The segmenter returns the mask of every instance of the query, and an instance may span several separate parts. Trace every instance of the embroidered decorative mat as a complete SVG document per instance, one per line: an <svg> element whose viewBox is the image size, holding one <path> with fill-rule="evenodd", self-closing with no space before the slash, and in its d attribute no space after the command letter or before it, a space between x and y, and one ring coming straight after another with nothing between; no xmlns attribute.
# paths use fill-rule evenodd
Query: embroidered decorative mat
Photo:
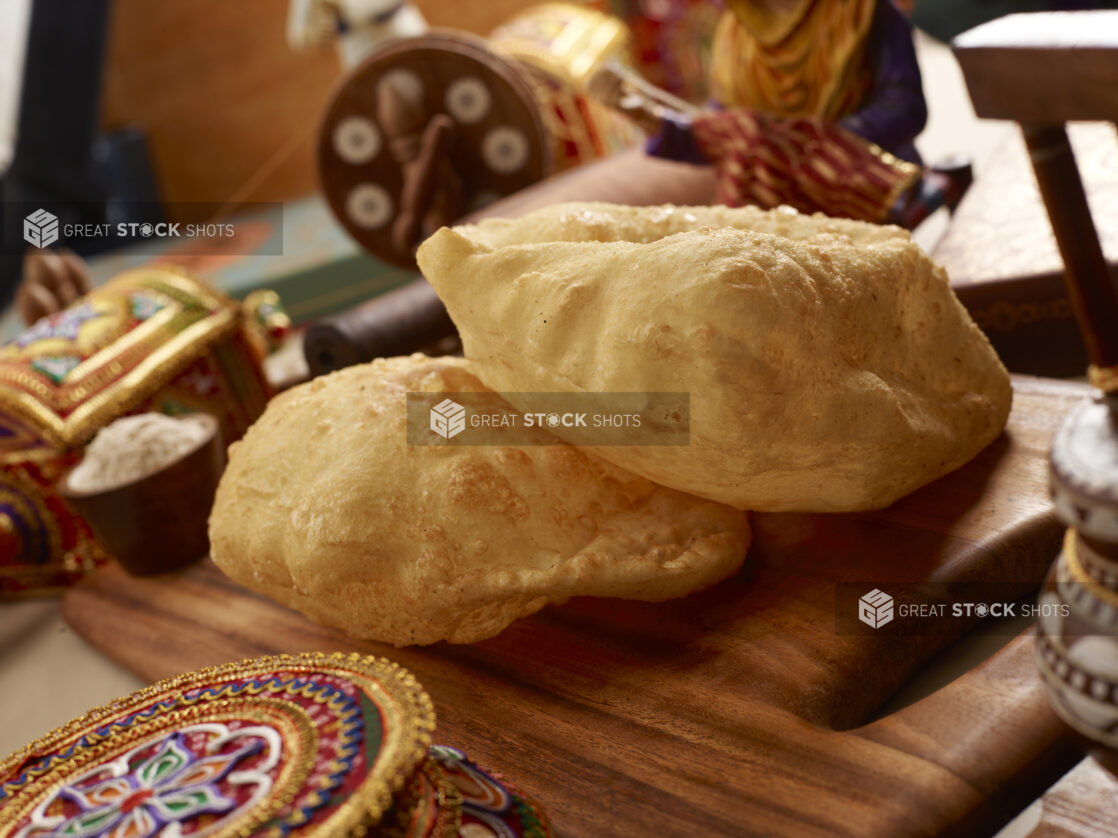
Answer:
<svg viewBox="0 0 1118 838"><path fill-rule="evenodd" d="M474 765L460 751L440 745L428 751L435 720L432 702L410 673L386 659L352 654L303 653L240 661L171 678L87 713L0 762L0 838L150 838L157 835L201 836L382 836L456 838L549 838L547 824L535 805L499 777Z"/></svg>

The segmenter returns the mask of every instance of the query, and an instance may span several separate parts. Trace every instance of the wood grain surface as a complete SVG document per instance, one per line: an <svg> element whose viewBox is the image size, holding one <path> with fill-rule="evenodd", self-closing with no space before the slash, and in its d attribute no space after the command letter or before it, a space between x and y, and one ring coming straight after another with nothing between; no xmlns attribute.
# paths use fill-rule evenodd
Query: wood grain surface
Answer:
<svg viewBox="0 0 1118 838"><path fill-rule="evenodd" d="M304 195L315 188L314 130L341 72L334 51L328 47L304 53L294 53L285 40L288 0L241 0L232 4L215 0L172 0L155 4L145 0L114 0L104 80L103 121L108 129L137 124L145 130L157 182L170 219L186 222L204 221L213 209L190 202L278 201Z"/></svg>
<svg viewBox="0 0 1118 838"><path fill-rule="evenodd" d="M1009 15L984 24L959 35L952 45L966 80L976 115L981 118L1008 119L1024 124L1057 124L1073 121L1118 121L1118 60L1118 9Z"/></svg>
<svg viewBox="0 0 1118 838"><path fill-rule="evenodd" d="M954 214L950 228L930 255L946 268L957 296L989 338L1011 371L1042 375L1080 375L1087 365L1087 357L1064 282L1064 268L1021 134L1015 128L984 168ZM1102 246L1113 276L1118 280L1118 142L1113 124L1075 124L1068 129Z"/></svg>
<svg viewBox="0 0 1118 838"><path fill-rule="evenodd" d="M1009 820L1073 765L1078 756L1049 707L1032 659L1032 636L1019 637L982 665L927 698L875 721L875 710L952 636L836 633L836 583L867 579L888 587L924 580L989 580L1009 599L1035 588L1056 553L1062 529L1051 515L1046 488L1046 455L1052 433L1071 405L1089 392L1079 385L1018 377L1014 409L1006 433L970 464L880 512L844 515L755 515L755 545L742 574L707 592L662 605L581 598L516 623L498 637L475 645L396 649L347 638L238 587L207 562L164 577L132 578L110 566L67 595L62 608L69 623L96 647L141 676L154 679L205 665L272 652L355 650L388 656L412 669L435 701L439 740L460 747L507 774L540 800L562 836L873 835L983 835Z"/></svg>
<svg viewBox="0 0 1118 838"><path fill-rule="evenodd" d="M1118 777L1108 772L1092 759L1085 759L1063 778L1045 795L1040 803L1039 821L1029 833L1029 838L1112 838L1118 834Z"/></svg>

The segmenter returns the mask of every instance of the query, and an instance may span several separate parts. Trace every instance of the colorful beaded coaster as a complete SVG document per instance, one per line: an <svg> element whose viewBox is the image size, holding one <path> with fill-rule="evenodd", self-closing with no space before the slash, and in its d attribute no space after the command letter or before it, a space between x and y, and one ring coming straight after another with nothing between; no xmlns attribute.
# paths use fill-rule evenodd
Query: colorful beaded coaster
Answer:
<svg viewBox="0 0 1118 838"><path fill-rule="evenodd" d="M511 785L474 764L455 748L429 745L435 722L432 702L409 672L388 660L356 655L310 653L274 656L228 664L169 679L93 710L0 762L0 838L248 838L252 836L303 838L551 838L546 821L536 806Z"/></svg>
<svg viewBox="0 0 1118 838"><path fill-rule="evenodd" d="M0 838L107 838L277 836L341 836L377 834L376 826L407 788L433 812L443 803L457 827L457 798L449 796L439 774L430 772L435 791L408 784L425 761L435 720L431 701L408 671L386 660L354 655L308 654L270 657L221 666L169 679L95 710L29 745L0 764Z"/></svg>

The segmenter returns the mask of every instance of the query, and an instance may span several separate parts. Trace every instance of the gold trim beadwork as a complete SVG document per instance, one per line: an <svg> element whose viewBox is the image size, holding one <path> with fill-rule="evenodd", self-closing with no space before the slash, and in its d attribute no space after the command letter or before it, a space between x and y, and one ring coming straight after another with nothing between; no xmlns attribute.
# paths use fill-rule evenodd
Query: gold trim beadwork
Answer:
<svg viewBox="0 0 1118 838"><path fill-rule="evenodd" d="M353 653L311 653L276 655L222 664L166 679L71 720L9 756L0 765L0 778L13 774L15 770L79 740L83 735L91 741L87 747L101 753L106 743L120 744L126 731L115 730L100 735L93 732L115 719L123 718L141 708L154 707L153 717L138 724L145 730L172 726L174 719L198 716L206 706L237 707L237 699L221 697L235 688L233 684L218 687L221 680L247 679L273 672L307 673L322 672L344 677L374 700L384 718L381 746L362 783L315 832L316 838L350 838L376 824L393 803L393 799L426 757L436 721L432 701L410 672L391 660ZM243 818L219 835L223 838L248 838L260 823L246 824ZM190 690L212 688L212 693L186 700L183 695ZM16 822L10 814L0 812L0 827L13 827ZM172 708L157 708L158 703L171 698L177 702ZM50 766L29 776L28 782L53 770ZM86 765L95 756L80 757L77 764ZM245 693L257 695L264 689L247 689ZM12 784L4 784L4 790L13 790Z"/></svg>
<svg viewBox="0 0 1118 838"><path fill-rule="evenodd" d="M1078 534L1077 530L1073 527L1066 530L1063 551L1065 563L1072 578L1078 584L1101 601L1113 607L1118 609L1118 593L1104 586L1088 573L1079 555L1077 546Z"/></svg>

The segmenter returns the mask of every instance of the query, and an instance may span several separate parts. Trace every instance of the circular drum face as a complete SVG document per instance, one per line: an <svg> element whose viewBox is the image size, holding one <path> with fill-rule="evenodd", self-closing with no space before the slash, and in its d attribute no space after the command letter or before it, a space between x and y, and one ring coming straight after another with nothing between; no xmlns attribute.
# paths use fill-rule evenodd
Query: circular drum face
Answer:
<svg viewBox="0 0 1118 838"><path fill-rule="evenodd" d="M388 85L415 108L421 122L411 135L419 134L429 118L443 113L454 122L447 161L462 181L465 203L469 209L517 191L542 179L551 171L551 142L526 73L517 63L494 53L483 39L458 33L435 32L421 37L397 41L373 54L342 83L328 110L321 129L317 153L320 183L332 211L351 236L370 253L397 266L415 268L414 253L401 253L392 240L392 224L400 207L404 178L392 128L378 123L378 93Z"/></svg>

